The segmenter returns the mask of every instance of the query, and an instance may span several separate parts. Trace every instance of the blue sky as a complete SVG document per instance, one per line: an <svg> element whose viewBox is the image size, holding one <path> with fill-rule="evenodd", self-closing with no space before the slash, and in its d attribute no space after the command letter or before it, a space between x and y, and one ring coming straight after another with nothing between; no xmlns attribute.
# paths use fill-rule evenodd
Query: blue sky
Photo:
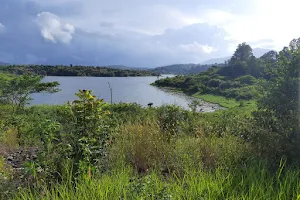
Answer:
<svg viewBox="0 0 300 200"><path fill-rule="evenodd" d="M176 63L198 63L208 59L231 55L237 45L242 42L247 42L254 48L258 47L279 50L292 39L300 37L300 27L295 25L298 19L296 14L300 3L296 0L275 1L267 0L213 0L207 1L199 0L82 0L0 0L0 61L14 63L84 64L91 65L97 65L120 64L141 67L152 67Z"/></svg>

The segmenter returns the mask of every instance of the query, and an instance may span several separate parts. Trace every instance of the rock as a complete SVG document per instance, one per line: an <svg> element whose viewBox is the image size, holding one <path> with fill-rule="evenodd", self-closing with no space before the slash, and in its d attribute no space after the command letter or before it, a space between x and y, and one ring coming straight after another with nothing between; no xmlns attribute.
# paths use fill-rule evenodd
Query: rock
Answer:
<svg viewBox="0 0 300 200"><path fill-rule="evenodd" d="M7 161L13 161L13 156L8 156L7 159Z"/></svg>

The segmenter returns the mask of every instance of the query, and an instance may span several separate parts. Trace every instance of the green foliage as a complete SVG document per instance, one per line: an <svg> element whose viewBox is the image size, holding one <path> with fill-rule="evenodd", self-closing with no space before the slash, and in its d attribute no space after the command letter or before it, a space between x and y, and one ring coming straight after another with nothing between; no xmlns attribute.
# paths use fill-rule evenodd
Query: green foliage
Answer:
<svg viewBox="0 0 300 200"><path fill-rule="evenodd" d="M260 98L258 106L258 111L254 113L256 124L260 132L255 132L255 142L257 142L258 147L263 152L269 152L265 154L267 155L272 152L273 156L271 158L279 159L280 157L284 157L291 161L299 161L300 159L299 149L300 139L299 134L300 130L299 121L300 117L299 102L299 83L300 79L299 76L300 70L299 66L300 58L299 40L293 40L290 44L289 48L285 48L280 54L276 63L272 67L270 74L272 74L270 80L262 83L262 90L264 91L264 95Z"/></svg>
<svg viewBox="0 0 300 200"><path fill-rule="evenodd" d="M14 110L18 110L23 109L26 104L31 100L30 94L42 92L50 92L48 93L57 92L58 90L57 86L60 84L57 82L41 82L43 78L42 76L32 75L25 75L21 76L15 77L11 79L2 80L3 82L1 87L0 88L0 98L6 102L10 103L12 105Z"/></svg>
<svg viewBox="0 0 300 200"><path fill-rule="evenodd" d="M250 75L244 75L246 76L242 76L236 79L236 81L238 81L242 84L251 85L255 84L257 81L258 80L254 77Z"/></svg>
<svg viewBox="0 0 300 200"><path fill-rule="evenodd" d="M242 61L247 61L251 59L253 55L252 48L248 45L245 43L241 43L243 44L239 44L237 48L229 62L231 64L232 64Z"/></svg>
<svg viewBox="0 0 300 200"><path fill-rule="evenodd" d="M230 108L237 107L239 105L237 101L235 99L231 99L223 97L224 96L219 96L207 94L202 95L198 93L197 93L192 96L199 98L200 98L207 102L219 104L221 106L225 108Z"/></svg>
<svg viewBox="0 0 300 200"><path fill-rule="evenodd" d="M127 168L106 174L96 179L79 181L75 186L67 182L63 184L59 184L50 189L44 188L42 192L35 190L27 190L21 189L19 193L11 199L17 200L32 199L43 199L47 200L58 199L80 199L84 200L93 199L173 199L177 200L184 199L248 199L272 199L276 200L285 199L299 199L299 191L300 187L299 180L299 170L284 167L284 165L279 165L276 172L271 172L261 163L257 163L250 166L242 167L238 169L228 169L230 170L219 169L214 172L206 172L198 169L190 170L183 178L173 175L167 179L154 172L142 177L136 176L132 173L132 170Z"/></svg>
<svg viewBox="0 0 300 200"><path fill-rule="evenodd" d="M80 99L74 101L67 106L71 113L73 120L70 122L74 128L71 133L67 135L68 146L70 146L70 152L68 152L68 157L72 159L75 165L74 168L76 173L81 172L88 169L94 166L99 170L104 170L105 165L104 163L106 155L106 151L107 141L109 138L109 128L106 122L106 117L109 112L102 110L108 105L101 99L96 99L96 97L92 95L92 91L81 90L76 94Z"/></svg>
<svg viewBox="0 0 300 200"><path fill-rule="evenodd" d="M13 65L11 66L0 66L0 71L7 72L20 75L27 74L27 73L34 74L52 76L83 76L106 77L117 77L138 76L156 76L160 74L147 70L139 70L119 69L107 67L103 67L81 66L61 66L39 65Z"/></svg>
<svg viewBox="0 0 300 200"><path fill-rule="evenodd" d="M107 149L109 134L109 129L106 116L107 116L108 112L103 109L108 105L101 99L96 99L96 97L92 95L91 91L81 90L76 94L80 99L67 104L63 112L59 114L67 118L67 124L60 125L65 122L61 119L61 123L52 120L48 120L40 124L40 132L42 144L37 161L32 163L29 163L27 168L30 175L37 181L61 181L66 171L66 165L72 169L73 179L81 176L89 178L93 173L105 170L106 165Z"/></svg>
<svg viewBox="0 0 300 200"><path fill-rule="evenodd" d="M143 108L137 104L119 104L107 105L101 100L95 98L90 91L82 90L77 94L79 99L63 107L36 107L25 108L24 112L11 114L7 107L0 106L1 123L0 128L2 135L9 130L18 130L9 133L18 133L18 141L24 141L31 135L38 135L41 140L39 144L39 156L37 162L26 162L25 169L36 180L46 180L29 183L31 187L21 189L13 197L17 199L299 199L300 182L298 165L300 160L299 119L299 65L300 61L299 40L293 40L289 48L285 48L275 60L270 61L273 54L266 55L264 60L253 58L250 48L245 44L240 45L228 66L222 68L214 67L198 75L184 76L158 80L155 84L173 87L192 93L208 101L220 104L230 109L209 113L196 113L199 102L191 102L192 112L184 110L179 107L172 105L155 108ZM6 163L0 161L0 173ZM230 74L235 67L239 67L235 74ZM259 98L258 102L248 99ZM54 179L54 184L46 184Z"/></svg>
<svg viewBox="0 0 300 200"><path fill-rule="evenodd" d="M187 75L192 74L197 74L204 71L213 66L222 66L225 64L206 65L208 64L174 64L176 65L171 65L160 67L155 68L154 71L159 73L162 74L183 74Z"/></svg>
<svg viewBox="0 0 300 200"><path fill-rule="evenodd" d="M251 47L244 43L239 45L237 49L227 65L223 66L214 66L196 75L177 76L172 78L161 79L156 81L153 85L160 87L169 87L178 89L192 95L195 94L207 94L223 96L227 98L234 98L237 100L249 100L257 98L257 85L258 79L264 78L269 79L268 70L266 66L269 62L265 57L269 57L274 54L270 53L264 57L264 59L256 58L253 56Z"/></svg>
<svg viewBox="0 0 300 200"><path fill-rule="evenodd" d="M3 199L7 198L7 195L9 195L13 192L15 192L15 188L14 188L12 183L11 182L13 178L13 172L12 167L6 164L5 159L3 156L0 156L0 192L0 198Z"/></svg>
<svg viewBox="0 0 300 200"><path fill-rule="evenodd" d="M164 105L166 106L161 106L158 110L158 123L163 133L165 134L167 141L169 141L173 138L176 138L179 134L181 131L183 121L184 123L185 117L185 113L183 109L175 105Z"/></svg>

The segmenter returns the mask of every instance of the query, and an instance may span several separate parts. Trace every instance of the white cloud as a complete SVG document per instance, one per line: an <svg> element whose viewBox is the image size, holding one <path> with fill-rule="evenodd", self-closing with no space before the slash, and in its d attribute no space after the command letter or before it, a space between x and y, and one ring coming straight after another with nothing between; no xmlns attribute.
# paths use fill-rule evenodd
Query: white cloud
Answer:
<svg viewBox="0 0 300 200"><path fill-rule="evenodd" d="M202 53L209 54L218 50L213 47L208 45L202 45L197 42L192 42L194 43L190 44L179 45L179 48L185 51L195 53Z"/></svg>
<svg viewBox="0 0 300 200"><path fill-rule="evenodd" d="M273 48L276 50L280 50L284 46L288 45L289 41L295 38L300 37L300 27L296 25L298 22L297 14L300 3L298 0L287 0L283 1L263 0L265 1L257 0L252 0L253 5L246 14L233 14L233 19L223 24L224 29L229 33L231 39L237 40L237 43L246 42L250 43L261 40L268 39L272 40L273 42L267 44L269 48ZM259 47L267 46L265 42L255 45Z"/></svg>
<svg viewBox="0 0 300 200"><path fill-rule="evenodd" d="M0 33L3 32L4 32L5 28L5 27L1 22L0 25Z"/></svg>
<svg viewBox="0 0 300 200"><path fill-rule="evenodd" d="M47 12L43 12L37 15L37 22L39 25L41 29L41 35L46 39L51 41L55 43L58 42L69 44L71 41L75 32L75 27L72 25L68 23L63 22L59 17L51 13Z"/></svg>
<svg viewBox="0 0 300 200"><path fill-rule="evenodd" d="M5 34L1 34L0 41L0 52L6 52L9 48L14 57L24 64L24 60L30 62L41 62L39 58L45 58L48 62L52 60L58 63L63 62L71 62L72 58L78 58L73 62L82 62L94 64L124 64L138 66L146 65L151 66L175 63L200 62L207 59L229 56L236 48L239 42L247 42L254 48L258 47L280 49L292 39L300 36L300 28L297 24L297 15L300 4L297 0L276 1L272 0L213 0L209 1L205 0L155 0L130 0L126 1L114 0L53 0L49 1L33 0L8 0L0 8L0 15L1 23L5 24ZM45 43L36 37L40 34L47 40L58 44ZM36 2L36 7L26 5L32 1ZM19 43L17 39L21 37L27 39ZM37 24L31 21L35 16ZM44 10L49 12L40 12ZM99 59L94 62L95 58Z"/></svg>
<svg viewBox="0 0 300 200"><path fill-rule="evenodd" d="M226 11L214 9L207 9L199 16L202 20L203 21L208 23L209 24L213 25L217 25L221 26L225 24L234 20L235 16L231 13Z"/></svg>

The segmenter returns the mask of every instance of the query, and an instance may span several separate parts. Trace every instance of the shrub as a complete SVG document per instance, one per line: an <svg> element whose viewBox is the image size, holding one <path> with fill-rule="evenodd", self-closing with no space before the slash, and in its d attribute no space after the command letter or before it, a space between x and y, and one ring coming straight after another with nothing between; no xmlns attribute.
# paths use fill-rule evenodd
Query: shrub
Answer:
<svg viewBox="0 0 300 200"><path fill-rule="evenodd" d="M181 108L175 105L166 105L159 107L157 111L158 117L158 123L160 127L162 132L165 136L168 142L169 141L173 138L175 138L180 134L182 127L184 120L185 122L186 116L185 111Z"/></svg>
<svg viewBox="0 0 300 200"><path fill-rule="evenodd" d="M65 116L68 117L69 125L63 128L61 128L60 124L54 121L47 121L41 125L41 129L42 133L41 138L43 142L43 148L40 152L38 159L38 163L30 165L31 171L36 171L37 168L41 168L41 177L45 180L49 179L60 180L65 169L64 165L70 162L73 176L75 178L79 176L90 177L92 172L102 172L106 166L107 148L109 136L109 128L107 124L107 116L108 112L102 109L108 105L101 100L92 95L91 91L81 90L76 94L80 99L66 105Z"/></svg>
<svg viewBox="0 0 300 200"><path fill-rule="evenodd" d="M135 125L127 125L122 128L115 138L115 142L110 151L110 159L113 164L122 162L123 160L126 164L130 164L136 169L140 172L146 172L150 169L157 169L162 170L166 168L171 168L168 166L169 160L171 157L171 153L173 149L171 144L167 143L160 131L159 125L151 123L152 124L142 125L137 124Z"/></svg>
<svg viewBox="0 0 300 200"><path fill-rule="evenodd" d="M207 86L210 87L215 87L213 88L219 87L219 86L223 81L219 79L212 79L208 81Z"/></svg>
<svg viewBox="0 0 300 200"><path fill-rule="evenodd" d="M254 77L250 75L244 75L246 76L242 76L234 80L238 81L242 84L252 85L256 83L257 81L258 80Z"/></svg>
<svg viewBox="0 0 300 200"><path fill-rule="evenodd" d="M6 128L6 129L2 135L0 135L0 144L4 146L3 147L10 151L15 149L18 148L19 144L18 131L16 128L8 127L10 128Z"/></svg>

